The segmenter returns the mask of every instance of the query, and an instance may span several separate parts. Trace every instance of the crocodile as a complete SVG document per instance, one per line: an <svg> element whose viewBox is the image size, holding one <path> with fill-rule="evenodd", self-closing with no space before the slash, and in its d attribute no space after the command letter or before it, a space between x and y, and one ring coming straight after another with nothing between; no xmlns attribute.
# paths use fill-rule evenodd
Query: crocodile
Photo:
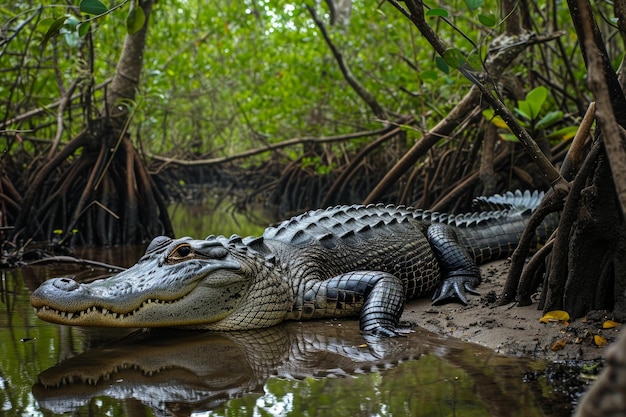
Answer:
<svg viewBox="0 0 626 417"><path fill-rule="evenodd" d="M434 304L452 301L467 303L466 293L475 294L481 279L479 264L510 255L516 246L532 211L542 199L543 193L518 192L475 199L479 211L455 215L392 205L347 205L311 211L267 228L260 237L210 236L204 239L157 237L148 245L145 253L134 266L111 277L89 283L79 283L68 277L49 279L32 293L30 300L38 318L65 325L120 327L181 327L231 331L269 327L286 320L301 320L358 316L362 332L394 337L404 331L398 324L406 300L431 295ZM557 223L554 219L543 223L536 234L538 240L544 240Z"/></svg>

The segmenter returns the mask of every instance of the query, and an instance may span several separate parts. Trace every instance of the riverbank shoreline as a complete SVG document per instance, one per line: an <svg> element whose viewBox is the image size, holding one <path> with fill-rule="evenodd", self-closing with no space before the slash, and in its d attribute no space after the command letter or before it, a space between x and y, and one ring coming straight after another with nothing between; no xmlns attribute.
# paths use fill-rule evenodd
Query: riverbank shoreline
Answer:
<svg viewBox="0 0 626 417"><path fill-rule="evenodd" d="M468 304L464 306L460 304L448 304L434 307L428 299L413 300L407 303L401 321L412 326L418 326L434 333L459 339L487 347L501 354L528 357L552 361L587 360L596 360L602 358L608 346L618 338L621 326L610 329L603 329L602 324L608 318L601 313L590 314L585 318L566 323L557 321L543 324L539 320L543 314L536 304L521 307L513 303L498 307L497 300L506 280L510 261L502 260L489 263L481 266L483 281L477 289L481 296L468 295ZM609 343L605 346L598 346L594 336L600 336Z"/></svg>

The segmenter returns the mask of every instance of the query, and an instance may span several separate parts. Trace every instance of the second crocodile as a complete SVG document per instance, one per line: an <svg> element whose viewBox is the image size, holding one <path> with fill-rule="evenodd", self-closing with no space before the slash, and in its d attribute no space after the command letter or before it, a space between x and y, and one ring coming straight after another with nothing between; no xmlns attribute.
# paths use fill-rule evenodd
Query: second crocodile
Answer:
<svg viewBox="0 0 626 417"><path fill-rule="evenodd" d="M363 332L392 336L398 333L398 324L405 300L433 294L433 302L459 301L466 304L466 292L474 293L481 279L478 264L510 255L516 246L531 212L541 200L542 193L517 193L477 198L480 211L471 214L451 215L396 206L372 205L352 205L308 212L267 229L257 238L210 236L205 239L156 237L149 245L144 256L131 268L108 278L85 284L79 283L70 278L55 278L47 281L31 294L31 303L40 319L67 325L120 327L184 327L220 330L239 330L268 327L283 321L358 316ZM543 224L537 234L539 240L545 239L557 223L554 219Z"/></svg>

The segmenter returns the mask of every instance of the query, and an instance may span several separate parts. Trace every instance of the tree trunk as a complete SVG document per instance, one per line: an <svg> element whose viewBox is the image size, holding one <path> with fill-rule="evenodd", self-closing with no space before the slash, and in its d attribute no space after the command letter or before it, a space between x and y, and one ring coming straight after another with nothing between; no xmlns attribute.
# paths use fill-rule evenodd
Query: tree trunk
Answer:
<svg viewBox="0 0 626 417"><path fill-rule="evenodd" d="M121 130L126 123L130 115L129 106L125 104L134 102L140 83L140 77L143 66L143 59L151 11L153 6L154 0L143 0L140 7L143 9L146 19L142 28L134 34L126 34L124 44L114 75L106 93L106 101L107 113L110 118L115 131Z"/></svg>
<svg viewBox="0 0 626 417"><path fill-rule="evenodd" d="M16 220L13 239L25 241L29 239L55 241L61 244L72 242L81 245L105 245L139 243L150 239L159 234L174 235L164 201L146 169L144 162L131 142L128 132L141 74L149 19L154 0L145 0L141 4L146 19L142 28L135 33L126 35L123 48L111 83L106 93L104 119L91 121L85 130L58 151L35 174L22 202L20 214Z"/></svg>

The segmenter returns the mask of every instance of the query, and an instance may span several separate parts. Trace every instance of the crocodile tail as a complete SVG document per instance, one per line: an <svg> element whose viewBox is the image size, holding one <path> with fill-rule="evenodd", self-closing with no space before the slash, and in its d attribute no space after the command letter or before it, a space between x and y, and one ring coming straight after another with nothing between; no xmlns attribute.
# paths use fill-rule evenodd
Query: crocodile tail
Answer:
<svg viewBox="0 0 626 417"><path fill-rule="evenodd" d="M481 264L486 262L511 256L518 244L530 218L530 213L527 208L527 211L504 217L498 220L477 224L467 227L456 228L466 240L466 246L473 255L477 264ZM536 250L545 243L558 224L559 218L558 213L550 213L536 230L531 246L531 250Z"/></svg>
<svg viewBox="0 0 626 417"><path fill-rule="evenodd" d="M475 198L472 203L472 209L475 211L492 211L505 210L523 212L527 210L534 210L541 202L545 193L542 191L523 191L517 190L515 191L509 191L503 194L497 194L489 196L480 196Z"/></svg>
<svg viewBox="0 0 626 417"><path fill-rule="evenodd" d="M454 224L467 242L466 246L478 264L510 256L516 248L525 229L532 212L540 205L545 193L538 191L518 191L495 195L477 197L474 201L474 213L454 216L455 220ZM536 232L532 245L538 247L544 244L558 223L558 214L554 213L546 217Z"/></svg>
<svg viewBox="0 0 626 417"><path fill-rule="evenodd" d="M476 197L473 201L473 211L468 213L453 214L428 210L410 208L410 214L414 219L429 223L442 223L459 228L471 228L506 222L510 219L520 216L529 216L532 211L540 205L545 193L540 191L517 191L494 195Z"/></svg>

